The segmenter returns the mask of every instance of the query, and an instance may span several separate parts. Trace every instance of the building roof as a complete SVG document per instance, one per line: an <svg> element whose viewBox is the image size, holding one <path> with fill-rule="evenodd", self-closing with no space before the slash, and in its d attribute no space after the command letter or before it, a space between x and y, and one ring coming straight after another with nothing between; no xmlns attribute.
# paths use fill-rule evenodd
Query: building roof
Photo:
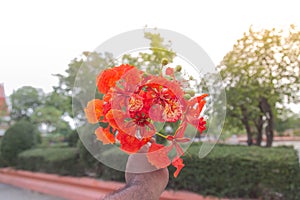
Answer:
<svg viewBox="0 0 300 200"><path fill-rule="evenodd" d="M4 85L1 83L0 84L0 99L4 98L5 99Z"/></svg>
<svg viewBox="0 0 300 200"><path fill-rule="evenodd" d="M2 84L0 84L0 117L3 116L7 116L8 114L8 108L7 104L6 99L4 88L4 85Z"/></svg>

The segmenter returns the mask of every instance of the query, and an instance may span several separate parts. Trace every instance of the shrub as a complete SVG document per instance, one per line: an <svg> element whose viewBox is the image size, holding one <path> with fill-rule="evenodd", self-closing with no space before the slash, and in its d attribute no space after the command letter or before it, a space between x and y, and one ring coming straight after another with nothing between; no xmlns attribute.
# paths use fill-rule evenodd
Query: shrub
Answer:
<svg viewBox="0 0 300 200"><path fill-rule="evenodd" d="M75 148L37 148L35 149L28 150L19 154L17 168L26 170L43 172L52 173L56 173L62 175L72 175L77 176L83 174L83 167L78 163L79 157L78 150Z"/></svg>
<svg viewBox="0 0 300 200"><path fill-rule="evenodd" d="M296 151L290 147L270 148L239 146L217 145L209 155L203 159L198 158L199 145L192 145L184 158L186 166L176 180L172 176L168 187L175 189L184 189L200 193L204 195L212 195L222 197L234 197L255 198L262 197L268 199L282 197L282 199L300 199L299 186L299 165ZM170 167L170 173L174 173L174 169Z"/></svg>
<svg viewBox="0 0 300 200"><path fill-rule="evenodd" d="M68 144L68 146L72 147L76 147L77 143L78 143L79 137L77 131L75 131L77 130L73 131L67 136L66 141Z"/></svg>
<svg viewBox="0 0 300 200"><path fill-rule="evenodd" d="M77 146L77 147L79 151L80 163L84 168L85 174L91 176L100 177L101 179L110 180L124 181L125 180L124 176L125 178L124 172L121 172L108 167L100 162L95 158L90 153L79 139ZM108 152L109 159L113 158L114 153L112 153Z"/></svg>
<svg viewBox="0 0 300 200"><path fill-rule="evenodd" d="M19 153L32 147L36 144L38 139L38 135L37 131L35 127L32 123L28 121L23 120L16 123L9 128L5 133L3 137L0 151L3 159L6 165L10 165L13 166L16 164L17 156Z"/></svg>
<svg viewBox="0 0 300 200"><path fill-rule="evenodd" d="M296 152L293 148L289 147L264 148L260 147L237 146L229 145L216 145L212 152L205 158L199 160L198 153L200 148L200 144L193 144L185 154L183 158L186 166L177 178L173 178L173 174L175 170L172 166L169 167L170 177L168 188L173 189L180 189L192 191L204 195L211 195L220 197L239 198L257 198L261 197L264 199L300 199L300 177L299 164ZM121 181L124 181L124 172L119 172L104 166L101 177L105 179ZM117 151L110 151L105 154L113 160Z"/></svg>
<svg viewBox="0 0 300 200"><path fill-rule="evenodd" d="M3 158L2 157L1 150L0 153L0 167L5 167L5 163L3 162L5 162ZM2 140L0 137L0 150L1 148L1 140Z"/></svg>
<svg viewBox="0 0 300 200"><path fill-rule="evenodd" d="M169 167L170 177L168 188L189 190L204 195L211 195L220 197L237 198L250 198L275 199L300 199L300 174L298 158L296 152L293 148L287 146L270 148L224 145L216 145L212 152L206 157L202 159L198 159L199 144L193 144L188 150L183 158L186 166L181 172L179 176L175 179L172 175L175 170L172 166ZM110 168L100 163L90 155L80 141L79 144L81 154L79 157L79 149L73 148L53 148L28 150L19 154L19 167L23 169L29 170L72 175L82 175L87 169L103 179L120 181L124 181L124 173ZM103 153L104 158L112 160L119 159L116 149L112 149Z"/></svg>

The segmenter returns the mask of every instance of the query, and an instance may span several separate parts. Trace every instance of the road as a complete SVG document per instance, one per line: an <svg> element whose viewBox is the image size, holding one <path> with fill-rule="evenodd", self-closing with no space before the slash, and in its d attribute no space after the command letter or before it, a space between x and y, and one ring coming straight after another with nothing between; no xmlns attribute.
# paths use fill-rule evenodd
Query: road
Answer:
<svg viewBox="0 0 300 200"><path fill-rule="evenodd" d="M64 199L43 194L31 191L18 188L13 186L7 185L0 183L0 200L64 200Z"/></svg>

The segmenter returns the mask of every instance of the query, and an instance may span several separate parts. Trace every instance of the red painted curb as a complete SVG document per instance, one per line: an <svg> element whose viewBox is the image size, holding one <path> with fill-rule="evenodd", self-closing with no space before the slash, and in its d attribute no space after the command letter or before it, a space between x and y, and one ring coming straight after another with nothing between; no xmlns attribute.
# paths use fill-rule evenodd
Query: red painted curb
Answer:
<svg viewBox="0 0 300 200"><path fill-rule="evenodd" d="M102 199L105 195L120 188L124 187L124 184L122 183L110 181L102 181L90 178L78 178L65 176L61 176L50 174L32 172L20 170L16 170L9 168L0 168L0 182L35 191L55 196L64 198L70 200L98 200ZM204 197L200 195L194 193L183 191L165 191L161 196L160 200L187 200L185 199L194 200L216 200L219 198L208 197Z"/></svg>

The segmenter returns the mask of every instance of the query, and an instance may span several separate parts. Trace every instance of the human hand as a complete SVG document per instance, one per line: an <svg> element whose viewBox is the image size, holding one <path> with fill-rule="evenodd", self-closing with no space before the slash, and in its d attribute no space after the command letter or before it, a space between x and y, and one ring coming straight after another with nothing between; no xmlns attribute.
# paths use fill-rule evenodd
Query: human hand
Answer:
<svg viewBox="0 0 300 200"><path fill-rule="evenodd" d="M126 186L122 189L104 198L104 200L129 200L127 199L134 200L158 200L160 196L164 190L168 182L169 178L169 173L167 168L159 169L157 170L154 166L149 163L145 152L147 152L148 148L147 146L144 146L139 153L133 154L129 156L127 163L125 175L126 182Z"/></svg>
<svg viewBox="0 0 300 200"><path fill-rule="evenodd" d="M147 193L152 197L146 199L154 199L154 200L158 199L164 190L167 185L169 178L169 173L167 168L160 169L156 169L153 165L150 164L146 156L146 153L149 147L144 146L139 153L135 154L129 156L127 164L125 176L127 185L138 186L141 191ZM141 173L135 173L139 171Z"/></svg>

